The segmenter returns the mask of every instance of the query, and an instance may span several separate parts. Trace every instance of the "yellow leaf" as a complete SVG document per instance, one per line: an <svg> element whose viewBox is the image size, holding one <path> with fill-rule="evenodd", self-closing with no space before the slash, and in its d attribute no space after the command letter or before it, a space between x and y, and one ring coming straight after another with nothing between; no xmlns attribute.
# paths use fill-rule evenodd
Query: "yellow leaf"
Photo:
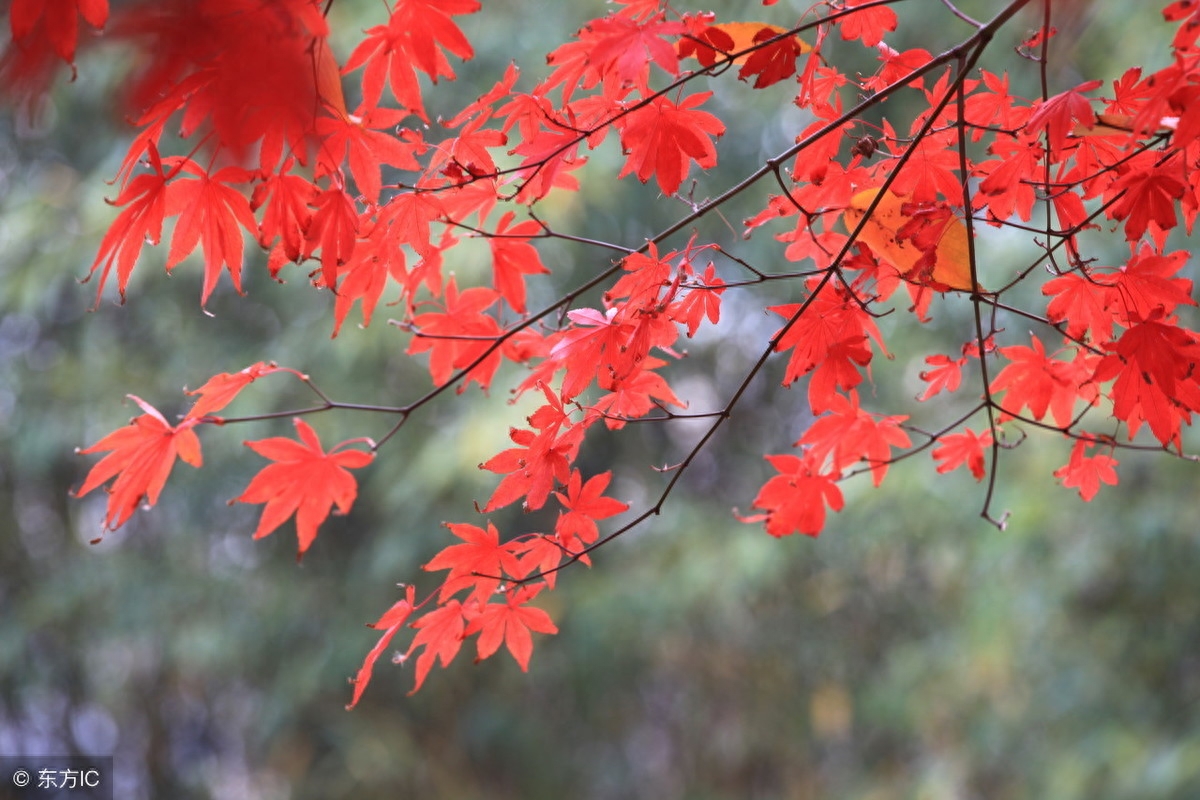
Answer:
<svg viewBox="0 0 1200 800"><path fill-rule="evenodd" d="M923 275L916 265L924 253L911 240L899 238L898 231L916 217L904 213L903 206L910 201L907 197L897 195L888 190L858 235L858 241L866 244L877 258L894 266L902 278L911 283L928 286L940 291L949 290L972 291L967 227L957 216L951 215L944 220L936 220L930 224L943 226L936 234L936 258L931 272ZM874 187L855 194L843 214L843 224L852 233L880 190ZM985 291L977 283L974 290Z"/></svg>

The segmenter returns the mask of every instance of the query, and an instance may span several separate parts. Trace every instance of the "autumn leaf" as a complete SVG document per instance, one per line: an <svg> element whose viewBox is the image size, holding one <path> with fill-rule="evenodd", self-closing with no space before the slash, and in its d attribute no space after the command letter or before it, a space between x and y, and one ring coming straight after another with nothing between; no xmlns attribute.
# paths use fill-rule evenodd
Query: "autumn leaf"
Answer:
<svg viewBox="0 0 1200 800"><path fill-rule="evenodd" d="M416 661L415 684L409 695L413 694L419 690L436 660L440 659L443 667L448 666L460 650L465 633L464 610L462 604L455 598L428 612L412 623L412 627L418 631L406 654L406 658L412 655L419 648L425 648Z"/></svg>
<svg viewBox="0 0 1200 800"><path fill-rule="evenodd" d="M742 521L758 521L764 519L767 533L778 538L798 532L816 538L824 526L827 506L834 511L840 511L844 505L843 495L831 475L820 471L820 465L815 458L806 454L802 457L790 455L770 455L764 456L779 473L765 483L753 501L753 507L766 510L766 514L746 517Z"/></svg>
<svg viewBox="0 0 1200 800"><path fill-rule="evenodd" d="M678 105L663 96L656 97L648 104L633 111L619 123L622 146L628 158L618 178L633 173L644 183L655 175L663 195L672 196L681 184L692 161L705 170L717 164L717 154L711 138L721 137L726 128L714 115L694 109L712 96L711 91L687 96Z"/></svg>
<svg viewBox="0 0 1200 800"><path fill-rule="evenodd" d="M145 412L131 421L129 425L106 436L90 447L77 452L84 454L108 452L90 471L83 484L75 493L75 497L82 497L111 479L116 478L108 489L109 497L104 522L106 530L117 530L143 502L149 506L155 504L177 458L195 467L202 466L202 454L199 441L193 429L201 420L188 419L175 426L170 425L160 412L138 397L128 395Z"/></svg>
<svg viewBox="0 0 1200 800"><path fill-rule="evenodd" d="M472 588L472 597L483 602L496 590L504 576L513 576L519 574L521 568L516 555L512 547L499 541L499 532L490 521L486 530L470 524L446 523L446 527L464 543L446 547L424 566L425 571L449 570L440 589L439 595L441 603L463 588Z"/></svg>
<svg viewBox="0 0 1200 800"><path fill-rule="evenodd" d="M993 435L990 429L981 434L976 434L969 428L960 433L946 434L939 437L939 446L932 451L932 457L939 463L936 469L938 473L946 473L954 470L965 464L977 481L981 481L985 474L985 465L984 448L992 445Z"/></svg>
<svg viewBox="0 0 1200 800"><path fill-rule="evenodd" d="M473 617L465 629L464 636L479 632L480 636L477 642L477 663L493 655L503 642L523 672L527 671L533 647L530 631L549 634L557 633L558 629L544 610L526 606L546 587L545 583L525 586L506 592L504 601L488 603L482 606L478 615Z"/></svg>
<svg viewBox="0 0 1200 800"><path fill-rule="evenodd" d="M910 204L909 200L888 190L874 209L858 234L857 240L868 245L875 256L890 263L905 280L941 291L954 290L971 291L970 251L966 228L962 221L950 213L932 221L932 227L922 231L911 227L925 209ZM843 213L843 222L850 233L856 229L881 190L874 188L856 193Z"/></svg>
<svg viewBox="0 0 1200 800"><path fill-rule="evenodd" d="M198 177L172 181L167 194L167 215L179 215L168 254L167 267L169 271L200 245L204 254L204 276L201 305L205 305L215 286L223 267L228 269L235 288L240 294L243 245L242 228L251 233L257 233L258 227L246 197L229 185L248 183L252 175L243 168L231 166L210 175L189 159L180 163L183 170Z"/></svg>
<svg viewBox="0 0 1200 800"><path fill-rule="evenodd" d="M1054 472L1054 476L1060 479L1064 487L1079 489L1080 497L1087 503L1098 493L1101 483L1117 486L1118 478L1115 467L1120 463L1109 454L1099 453L1087 456L1085 452L1097 443L1093 439L1080 437L1075 443L1068 463Z"/></svg>
<svg viewBox="0 0 1200 800"><path fill-rule="evenodd" d="M161 232L167 209L166 203L168 182L178 170L178 166L166 175L156 146L151 142L147 145L149 163L153 174L135 176L111 204L115 206L127 206L119 215L102 238L98 254L89 271L88 280L103 263L97 290L97 304L113 265L117 267L118 290L123 302L129 277L145 243L157 245L161 239Z"/></svg>
<svg viewBox="0 0 1200 800"><path fill-rule="evenodd" d="M835 395L828 412L813 423L796 444L809 447L808 454L815 463L824 464L828 458L834 476L861 462L869 466L874 484L879 487L887 472L892 448L910 447L911 441L900 425L907 416L879 416L860 408L857 392L850 391L849 396Z"/></svg>
<svg viewBox="0 0 1200 800"><path fill-rule="evenodd" d="M414 586L410 585L406 587L405 597L398 601L373 624L368 626L383 632L375 646L369 651L355 677L350 680L354 687L351 702L346 706L347 710L352 709L358 702L369 684L376 661L413 612L416 605Z"/></svg>
<svg viewBox="0 0 1200 800"><path fill-rule="evenodd" d="M603 495L611 479L611 471L596 475L584 482L578 469L572 471L566 486L566 493L554 492L565 511L560 513L555 525L555 530L562 548L573 553L596 541L599 535L597 521L622 513L628 509L628 504Z"/></svg>
<svg viewBox="0 0 1200 800"><path fill-rule="evenodd" d="M279 367L273 363L258 362L236 373L221 373L211 378L203 385L195 390L187 391L188 395L201 395L186 415L185 419L200 419L221 410L233 400L241 390L260 377L279 371L291 372L302 380L306 377L294 370Z"/></svg>
<svg viewBox="0 0 1200 800"><path fill-rule="evenodd" d="M507 212L500 220L494 234L489 240L492 255L494 287L516 313L524 314L526 310L525 303L526 294L525 275L546 274L550 272L543 264L536 248L529 243L529 238L542 232L542 226L533 220L526 220L509 228L515 216L514 212Z"/></svg>
<svg viewBox="0 0 1200 800"><path fill-rule="evenodd" d="M109 0L13 0L9 13L12 38L19 41L32 33L40 20L44 26L44 36L48 39L57 55L67 63L73 63L78 37L78 17L82 16L92 27L99 29L104 27L109 15ZM28 43L22 43L21 47L28 47Z"/></svg>
<svg viewBox="0 0 1200 800"><path fill-rule="evenodd" d="M294 513L299 544L298 556L302 556L316 537L318 527L327 518L335 504L340 514L348 513L357 495L357 482L348 470L365 467L374 459L374 453L357 450L340 450L345 446L360 442L372 445L369 439L356 439L342 442L327 453L323 450L316 433L299 417L294 422L300 441L280 437L244 442L252 450L275 463L266 466L254 477L243 493L231 502L266 503L254 535L255 539L267 536Z"/></svg>

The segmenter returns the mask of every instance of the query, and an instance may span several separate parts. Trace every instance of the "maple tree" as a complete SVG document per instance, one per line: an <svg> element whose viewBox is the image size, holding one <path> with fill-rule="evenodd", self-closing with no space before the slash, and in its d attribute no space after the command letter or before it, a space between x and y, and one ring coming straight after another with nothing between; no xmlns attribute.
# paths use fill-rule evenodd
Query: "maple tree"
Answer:
<svg viewBox="0 0 1200 800"><path fill-rule="evenodd" d="M796 15L765 0L755 22L733 21L659 0L619 0L548 55L543 73L528 81L511 65L489 90L447 118L430 121L424 100L474 51L456 18L486 11L476 0L397 0L341 62L329 44L328 1L162 0L110 7L104 0L8 3L11 39L0 68L10 98L34 105L59 65L74 65L81 42L118 41L139 53L123 99L136 132L116 178L114 219L90 268L98 302L112 282L122 300L145 245L159 245L171 219L166 268L172 271L200 249L202 307L227 275L239 293L248 236L262 248L270 276L301 275L330 296L334 337L357 306L365 327L386 294L409 354L427 362L432 388L391 406L336 401L305 373L264 362L210 378L176 426L140 398L141 416L81 452L105 453L76 492L109 491L103 526L116 530L140 507L156 503L177 458L199 468L201 432L292 417L298 435L245 442L268 460L236 501L265 505L255 536L266 536L293 516L302 555L331 511L350 512L359 477L411 418L450 390L490 389L500 376L534 411L480 467L498 477L474 522L447 522L453 541L424 566L441 581L419 593L414 585L372 627L384 632L353 681L357 704L382 653L407 628L414 632L395 660L415 659L416 691L437 662L448 666L473 635L479 660L505 647L524 671L535 639L558 628L534 602L571 565L592 563L595 551L660 512L687 469L741 407L753 381L805 382L802 434L765 455L764 482L742 518L775 536L820 534L847 502L840 484L863 473L878 487L896 463L927 452L938 474L965 468L982 483L981 516L1003 528L1006 516L992 509L998 463L1033 430L1062 439L1062 464L1052 475L1086 500L1119 481L1117 450L1149 450L1187 459L1182 430L1200 410L1200 336L1187 324L1193 289L1179 241L1200 214L1200 3L1178 0L1160 11L1171 30L1168 65L1154 72L1132 65L1116 80L1053 86L1055 0L1009 0L982 22L944 0L956 24L938 50L892 48L906 4L887 0L828 0ZM585 474L577 459L595 433L684 420L703 426L646 508L633 508L608 494L612 473ZM594 182L632 178L681 209L675 221L642 242L582 238L555 220L555 200ZM731 301L775 318L731 392L714 407L694 407L673 381L689 339L731 335L722 313ZM720 108L709 85L723 80L744 93L775 91L805 115L794 142L730 184L714 182L723 140L743 135L737 112ZM925 388L908 409L871 409L871 367L890 352L882 318L902 318L915 327L957 307L970 322L937 352L915 354ZM318 399L312 407L235 417L219 414L260 379L301 381ZM304 417L340 410L368 411L384 420L381 432L326 448ZM756 206L739 233L778 240L770 266L743 259L720 215L749 197ZM553 239L594 248L601 266L571 287L542 246ZM518 503L526 510L557 509L552 529L500 531L488 515ZM475 279L453 269L466 241L485 239L491 268ZM1021 238L1031 255L1017 262L984 254L1000 236ZM619 149L622 165L615 178L587 165L600 148ZM870 75L839 66L863 48L876 58ZM1023 97L1013 89L1017 71L1030 73L1041 91ZM1115 237L1127 255L1108 267L1103 246Z"/></svg>

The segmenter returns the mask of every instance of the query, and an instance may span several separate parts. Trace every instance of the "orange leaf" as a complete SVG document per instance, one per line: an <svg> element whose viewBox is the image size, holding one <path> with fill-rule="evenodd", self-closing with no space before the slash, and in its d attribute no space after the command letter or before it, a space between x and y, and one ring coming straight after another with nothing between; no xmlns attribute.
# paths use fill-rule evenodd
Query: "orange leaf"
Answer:
<svg viewBox="0 0 1200 800"><path fill-rule="evenodd" d="M692 56L697 58L703 66L710 66L718 59L730 54L747 50L765 39L786 33L787 29L774 25L757 22L743 22L736 21L710 25L700 35L701 41L684 37L677 43L677 50L681 58ZM810 52L812 47L798 37L793 37L798 44L800 54ZM744 64L752 54L748 53L735 58L732 63L736 65ZM769 34L761 34L769 30Z"/></svg>
<svg viewBox="0 0 1200 800"><path fill-rule="evenodd" d="M112 451L93 467L75 496L81 497L112 478L116 478L110 487L104 527L110 531L119 528L145 500L147 506L155 503L177 457L196 468L202 465L202 454L199 441L192 429L200 420L190 419L172 427L157 410L136 396L128 395L146 412L126 426L106 436L90 447L79 452L83 454Z"/></svg>
<svg viewBox="0 0 1200 800"><path fill-rule="evenodd" d="M919 231L914 235L906 236L912 228L907 226L918 221L916 214L904 212L909 199L895 194L888 190L858 234L857 240L866 244L877 257L892 264L905 280L941 291L950 290L971 291L970 259L966 227L956 216L950 215L944 220L932 221L933 226L941 225L941 230ZM843 213L843 222L849 231L853 232L879 192L878 187L857 192ZM933 259L932 271L918 262L931 255ZM926 251L918 246L928 236L933 247Z"/></svg>
<svg viewBox="0 0 1200 800"><path fill-rule="evenodd" d="M253 538L266 537L295 512L300 555L304 554L315 538L318 526L327 518L335 503L341 514L349 512L357 493L357 482L348 470L366 467L373 459L373 453L356 450L336 451L349 444L360 441L370 444L370 440L358 439L341 443L328 453L324 452L316 434L303 420L296 418L294 422L301 441L278 437L244 443L258 454L275 462L262 469L252 480L244 492L232 502L259 503L266 504Z"/></svg>

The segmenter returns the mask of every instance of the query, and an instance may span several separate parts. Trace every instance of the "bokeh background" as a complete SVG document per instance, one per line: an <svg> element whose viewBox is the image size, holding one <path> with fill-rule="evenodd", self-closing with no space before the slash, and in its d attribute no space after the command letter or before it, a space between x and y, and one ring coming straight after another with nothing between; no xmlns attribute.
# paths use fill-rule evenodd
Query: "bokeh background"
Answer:
<svg viewBox="0 0 1200 800"><path fill-rule="evenodd" d="M440 521L477 521L470 502L487 498L495 477L476 469L526 410L474 392L423 409L365 474L353 514L329 521L301 565L289 524L266 540L251 541L259 507L226 507L262 463L240 441L289 433L288 422L204 432L205 469L178 466L160 503L96 545L104 497L70 498L93 460L72 455L135 414L129 391L174 414L186 408L180 388L267 358L305 371L338 400L403 404L428 388L428 372L402 354L407 342L380 311L375 325L331 338L330 296L311 291L297 267L280 286L251 263L244 298L223 285L202 314L197 263L163 276L164 251L146 251L123 307L108 294L94 311L94 285L79 285L114 211L103 202L130 134L108 97L124 66L122 53L97 47L81 56L78 80L56 86L49 113L36 123L0 110L0 753L115 754L120 799L189 798L834 798L866 800L1181 798L1200 797L1200 543L1197 534L1197 465L1160 455L1119 453L1121 484L1086 504L1050 476L1068 453L1063 442L1036 436L1003 457L994 510L1012 512L1004 532L979 519L984 490L965 474L937 476L927 456L897 465L880 491L859 480L821 538L775 540L733 518L770 473L760 454L784 451L805 426L802 390L778 391L779 358L754 385L740 413L690 473L662 516L598 553L594 570L570 570L545 600L562 633L540 639L527 675L504 653L476 667L468 649L410 698L411 670L382 661L361 706L347 713L350 677L377 636L367 628L447 539ZM486 88L514 57L536 77L545 52L606 7L597 1L538 5L496 0L462 23L479 52L458 83L429 96L430 112L451 113ZM1064 3L1055 91L1141 63L1149 70L1167 62L1169 33L1156 9ZM589 188L546 212L587 235L634 244L679 214L682 207L633 182L602 180L621 164L612 144L593 156ZM762 298L730 294L721 335L698 340L672 374L700 408L724 395L777 321L761 312ZM730 78L712 83L718 108L738 110L743 128L721 141L722 170L700 185L709 194L789 143L805 122L783 92L751 98ZM921 390L915 377L925 352L953 352L970 334L966 301L944 300L925 329L898 315L883 321L896 361L876 364L870 402L894 410ZM656 495L664 477L647 468L684 454L697 430L681 423L601 438L582 453L584 470L617 469L613 494L637 505ZM939 50L968 32L937 3L910 3L895 46ZM309 398L280 375L258 382L230 411L248 413L294 408ZM380 4L337 0L331 11L343 58L358 31L382 19ZM609 256L551 241L542 258L568 277L582 277ZM387 420L344 414L312 419L326 441L385 432ZM785 2L769 10L756 3L717 3L722 19L783 19L801 10ZM769 229L745 243L730 231L737 254L766 265L782 263ZM1033 94L1035 73L1002 42L989 68L1015 67L1014 84ZM1018 264L1020 243L995 237L987 253ZM516 513L495 517L503 531L531 524ZM916 413L951 414L950 401ZM984 2L962 7L986 17Z"/></svg>

